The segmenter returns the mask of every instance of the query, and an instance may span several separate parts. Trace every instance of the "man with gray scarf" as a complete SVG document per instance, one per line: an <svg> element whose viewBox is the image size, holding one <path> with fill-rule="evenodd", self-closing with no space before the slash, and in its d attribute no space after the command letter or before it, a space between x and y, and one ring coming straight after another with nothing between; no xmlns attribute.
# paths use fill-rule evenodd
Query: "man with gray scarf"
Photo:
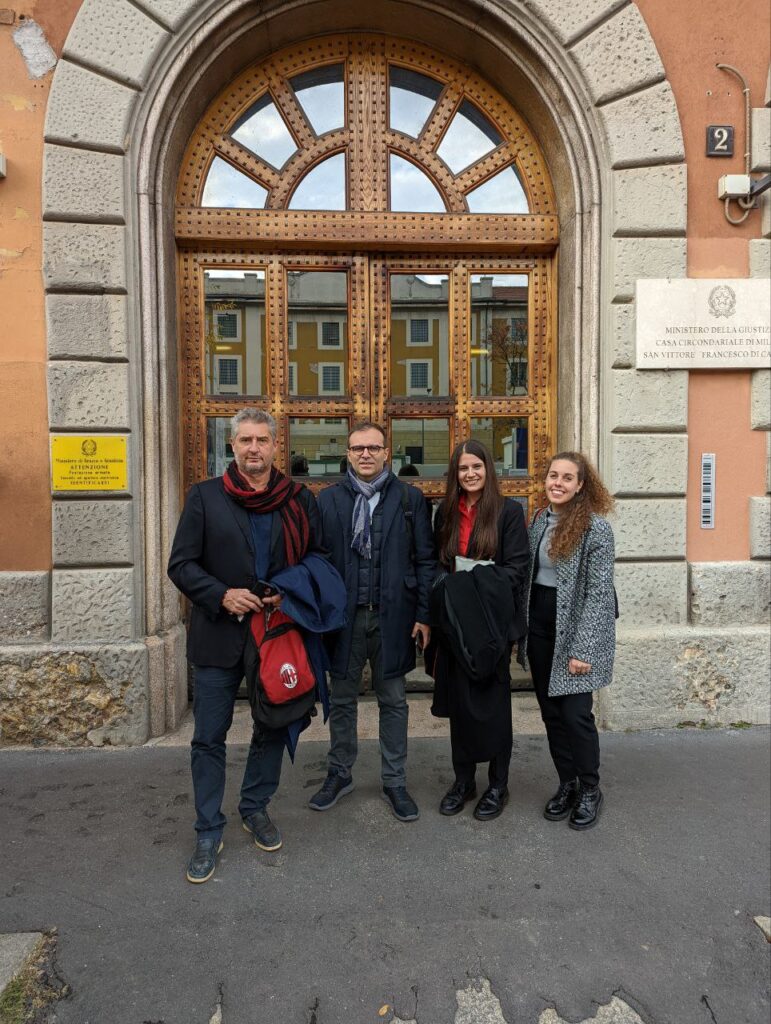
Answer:
<svg viewBox="0 0 771 1024"><path fill-rule="evenodd" d="M324 544L332 562L345 581L348 597L346 628L328 637L330 660L330 747L327 779L308 803L313 810L326 811L353 788L352 770L357 754L357 703L363 667L368 660L378 704L383 796L399 821L417 820L419 809L406 788L408 706L405 693L405 675L415 667L415 645L429 643L428 598L436 567L431 526L422 492L395 477L386 464L389 453L383 428L369 422L356 425L348 436L348 471L344 480L322 491L318 498Z"/></svg>

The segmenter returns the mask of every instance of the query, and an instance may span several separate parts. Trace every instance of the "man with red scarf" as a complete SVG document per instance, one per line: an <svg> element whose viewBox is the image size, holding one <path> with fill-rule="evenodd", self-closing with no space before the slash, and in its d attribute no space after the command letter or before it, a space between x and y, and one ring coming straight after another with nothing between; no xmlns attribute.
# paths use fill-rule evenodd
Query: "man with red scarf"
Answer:
<svg viewBox="0 0 771 1024"><path fill-rule="evenodd" d="M269 413L247 407L231 419L231 442L234 458L224 475L193 485L188 494L172 546L168 572L175 585L193 603L186 652L194 671L194 729L191 764L195 797L197 844L187 867L187 880L198 884L213 876L226 820L221 808L225 785L226 735L232 722L235 700L244 672L243 658L251 614L267 604L280 605L281 596L260 598L252 591L258 580L269 580L278 572L301 561L307 552L322 552L320 521L313 494L281 473L272 465L277 451L277 424ZM254 727L238 803L243 826L260 849L273 852L282 846L280 832L267 814L267 804L278 787L286 736L285 731Z"/></svg>

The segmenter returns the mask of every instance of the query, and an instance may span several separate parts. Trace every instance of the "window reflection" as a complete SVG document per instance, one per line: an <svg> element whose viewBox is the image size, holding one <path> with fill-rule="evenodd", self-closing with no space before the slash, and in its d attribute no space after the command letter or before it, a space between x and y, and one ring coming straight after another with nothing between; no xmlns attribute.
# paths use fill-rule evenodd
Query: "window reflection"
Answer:
<svg viewBox="0 0 771 1024"><path fill-rule="evenodd" d="M405 418L391 420L391 466L396 475L405 464L410 464L416 467L418 476L426 478L444 478L448 468L450 451L450 429L449 420L445 418Z"/></svg>
<svg viewBox="0 0 771 1024"><path fill-rule="evenodd" d="M205 207L263 209L267 195L267 190L218 156L215 156L208 172L204 188L201 205Z"/></svg>
<svg viewBox="0 0 771 1024"><path fill-rule="evenodd" d="M289 209L315 210L346 210L345 154L339 153L321 162L311 169L300 182L293 194L289 203Z"/></svg>
<svg viewBox="0 0 771 1024"><path fill-rule="evenodd" d="M348 302L347 273L337 271L288 271L287 276L288 306L287 344L289 355L287 378L289 394L305 396L339 396L348 393Z"/></svg>
<svg viewBox="0 0 771 1024"><path fill-rule="evenodd" d="M265 271L232 271L211 269L204 272L204 352L206 393L210 395L267 395L267 364L264 341L266 334L265 303Z"/></svg>
<svg viewBox="0 0 771 1024"><path fill-rule="evenodd" d="M290 453L290 474L294 477L336 477L347 471L346 447L349 422L347 418L321 418L289 417L289 428L288 446Z"/></svg>
<svg viewBox="0 0 771 1024"><path fill-rule="evenodd" d="M458 174L463 170L496 148L503 140L492 124L478 108L468 100L464 100L453 118L437 152L454 174Z"/></svg>
<svg viewBox="0 0 771 1024"><path fill-rule="evenodd" d="M522 477L528 475L528 417L504 418L499 416L490 418L472 418L471 423L471 436L485 444L491 451L499 477Z"/></svg>
<svg viewBox="0 0 771 1024"><path fill-rule="evenodd" d="M401 67L391 66L389 70L389 123L391 128L415 138L420 135L442 91L443 87L441 83L427 76Z"/></svg>
<svg viewBox="0 0 771 1024"><path fill-rule="evenodd" d="M265 93L237 123L231 133L232 137L264 161L279 169L296 151L296 145L270 94Z"/></svg>
<svg viewBox="0 0 771 1024"><path fill-rule="evenodd" d="M520 179L512 166L506 168L466 195L469 211L476 214L494 213L511 214L523 214L529 212L528 203Z"/></svg>
<svg viewBox="0 0 771 1024"><path fill-rule="evenodd" d="M470 277L471 290L470 384L472 396L515 396L527 394L529 353L528 342L528 274L475 274Z"/></svg>
<svg viewBox="0 0 771 1024"><path fill-rule="evenodd" d="M397 212L446 212L446 206L439 191L427 175L413 163L392 153L390 159L390 210Z"/></svg>
<svg viewBox="0 0 771 1024"><path fill-rule="evenodd" d="M447 274L426 275L406 274L392 274L390 278L390 394L397 397L418 397L445 396L449 394L449 352L448 311L449 279Z"/></svg>
<svg viewBox="0 0 771 1024"><path fill-rule="evenodd" d="M345 117L344 71L342 63L313 69L291 78L290 83L315 133L321 135L329 131L344 127Z"/></svg>
<svg viewBox="0 0 771 1024"><path fill-rule="evenodd" d="M207 417L206 424L207 446L207 461L206 476L209 478L222 475L233 460L233 452L230 442L230 419L225 417Z"/></svg>

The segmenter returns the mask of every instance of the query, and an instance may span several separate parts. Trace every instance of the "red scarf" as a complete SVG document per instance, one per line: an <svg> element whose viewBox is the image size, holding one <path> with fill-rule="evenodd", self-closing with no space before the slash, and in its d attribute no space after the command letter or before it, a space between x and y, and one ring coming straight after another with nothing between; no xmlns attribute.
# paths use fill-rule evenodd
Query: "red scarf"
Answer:
<svg viewBox="0 0 771 1024"><path fill-rule="evenodd" d="M259 493L252 489L233 460L222 477L226 492L238 503L251 512L262 514L278 511L281 516L286 556L288 565L295 565L303 558L309 546L310 528L307 512L298 497L303 486L289 479L274 467L271 468L267 489Z"/></svg>

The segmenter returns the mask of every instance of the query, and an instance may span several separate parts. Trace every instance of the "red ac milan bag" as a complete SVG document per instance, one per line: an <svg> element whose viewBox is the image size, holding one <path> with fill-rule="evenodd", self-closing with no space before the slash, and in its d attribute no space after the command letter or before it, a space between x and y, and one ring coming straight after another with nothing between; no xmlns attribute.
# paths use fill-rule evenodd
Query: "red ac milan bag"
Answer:
<svg viewBox="0 0 771 1024"><path fill-rule="evenodd" d="M245 672L250 703L255 721L270 728L282 728L308 714L315 705L316 691L316 680L306 649L301 630L291 618L278 609L252 613L245 657Z"/></svg>

